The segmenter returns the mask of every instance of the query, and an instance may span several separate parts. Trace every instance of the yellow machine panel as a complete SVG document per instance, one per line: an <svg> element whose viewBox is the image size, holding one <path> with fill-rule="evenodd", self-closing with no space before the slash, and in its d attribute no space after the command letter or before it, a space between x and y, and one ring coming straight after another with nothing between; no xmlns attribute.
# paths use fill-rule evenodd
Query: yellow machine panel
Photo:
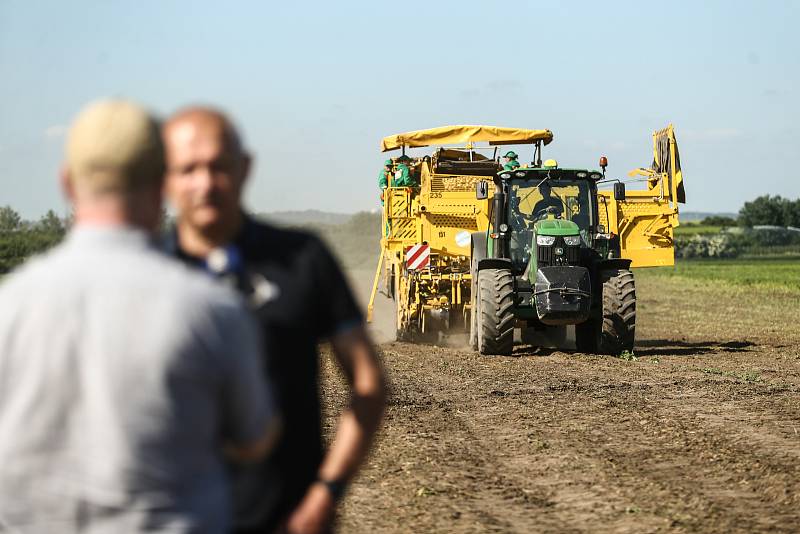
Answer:
<svg viewBox="0 0 800 534"><path fill-rule="evenodd" d="M679 225L678 212L678 202L685 202L685 194L676 138L673 126L653 132L653 144L654 160L651 168L642 168L631 171L628 176L644 176L647 180L647 191L628 190L624 201L616 201L610 191L598 191L598 203L599 221L609 232L619 236L622 258L632 259L632 267L674 266L674 238L673 229Z"/></svg>
<svg viewBox="0 0 800 534"><path fill-rule="evenodd" d="M382 278L384 282L383 292L396 298L398 333L414 330L423 334L432 329L428 322L439 317L447 317L448 328L451 320L463 321L468 310L470 278L470 246L472 233L487 230L489 200L476 200L475 192L477 183L493 176L497 169L494 161L462 150L440 149L431 157L413 159L408 164L419 187L389 187L384 190L382 217L383 236L381 241L382 251L368 308L368 318L371 318L375 294ZM407 256L412 248L420 245L427 247L428 261L417 267L409 263ZM436 172L444 168L451 171L459 167L468 167L467 171L476 171L482 174Z"/></svg>

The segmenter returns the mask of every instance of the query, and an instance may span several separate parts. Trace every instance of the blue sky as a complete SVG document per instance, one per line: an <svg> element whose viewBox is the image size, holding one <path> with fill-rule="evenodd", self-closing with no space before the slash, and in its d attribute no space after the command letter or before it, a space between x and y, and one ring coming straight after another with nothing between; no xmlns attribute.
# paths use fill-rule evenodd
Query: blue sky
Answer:
<svg viewBox="0 0 800 534"><path fill-rule="evenodd" d="M376 175L385 156L377 150L381 136L447 124L479 124L552 129L556 139L544 152L568 167L595 167L600 154L608 155L610 175L623 177L629 169L651 163L651 131L673 122L680 145L688 202L684 209L694 211L737 211L743 202L764 193L800 198L800 181L793 172L800 160L800 36L800 3L794 2L469 2L284 2L73 1L69 2L0 0L0 205L12 205L26 218L36 218L47 210L66 211L56 180L66 128L77 111L88 101L107 95L136 99L162 115L188 103L210 103L227 109L241 128L257 163L247 193L247 204L257 212L310 208L340 212L368 211L377 205Z"/></svg>

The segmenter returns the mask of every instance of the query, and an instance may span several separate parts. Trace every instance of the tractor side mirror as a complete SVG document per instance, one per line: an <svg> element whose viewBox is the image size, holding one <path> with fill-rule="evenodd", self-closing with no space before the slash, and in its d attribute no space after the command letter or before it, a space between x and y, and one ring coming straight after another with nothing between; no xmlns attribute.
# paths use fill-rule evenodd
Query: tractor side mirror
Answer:
<svg viewBox="0 0 800 534"><path fill-rule="evenodd" d="M488 198L488 181L483 180L476 183L476 200L482 200Z"/></svg>
<svg viewBox="0 0 800 534"><path fill-rule="evenodd" d="M614 199L617 201L624 201L626 197L626 193L625 184L621 182L617 182L613 184Z"/></svg>

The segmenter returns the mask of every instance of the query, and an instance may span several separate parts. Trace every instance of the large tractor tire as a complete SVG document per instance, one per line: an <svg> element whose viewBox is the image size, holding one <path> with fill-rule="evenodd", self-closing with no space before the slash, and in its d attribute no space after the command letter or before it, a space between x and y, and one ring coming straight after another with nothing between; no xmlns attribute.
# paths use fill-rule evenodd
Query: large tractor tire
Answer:
<svg viewBox="0 0 800 534"><path fill-rule="evenodd" d="M477 320L479 324L477 330L477 342L479 353L487 355L510 355L513 348L514 320L513 310L514 302L513 275L509 269L486 269L479 272L478 277L478 301Z"/></svg>
<svg viewBox="0 0 800 534"><path fill-rule="evenodd" d="M597 310L587 321L576 326L576 344L577 348L580 352L614 355L618 355L626 351L633 351L635 335L636 301L634 275L629 269L612 269L601 271L599 278L602 294L597 296L601 298L602 308Z"/></svg>

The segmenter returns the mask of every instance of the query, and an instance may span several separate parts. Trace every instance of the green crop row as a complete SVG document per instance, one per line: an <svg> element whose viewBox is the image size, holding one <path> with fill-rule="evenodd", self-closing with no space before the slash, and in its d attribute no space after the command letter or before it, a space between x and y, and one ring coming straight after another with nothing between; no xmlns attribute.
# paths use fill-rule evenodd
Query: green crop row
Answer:
<svg viewBox="0 0 800 534"><path fill-rule="evenodd" d="M722 284L742 286L755 286L769 288L775 288L800 293L800 258L791 258L772 256L717 260L677 260L675 267L666 267L643 269L637 270L637 276L640 271L643 276L670 277L681 277Z"/></svg>
<svg viewBox="0 0 800 534"><path fill-rule="evenodd" d="M675 236L686 236L701 235L716 234L720 233L723 227L710 225L691 223L681 223L681 225L675 228L674 232Z"/></svg>

